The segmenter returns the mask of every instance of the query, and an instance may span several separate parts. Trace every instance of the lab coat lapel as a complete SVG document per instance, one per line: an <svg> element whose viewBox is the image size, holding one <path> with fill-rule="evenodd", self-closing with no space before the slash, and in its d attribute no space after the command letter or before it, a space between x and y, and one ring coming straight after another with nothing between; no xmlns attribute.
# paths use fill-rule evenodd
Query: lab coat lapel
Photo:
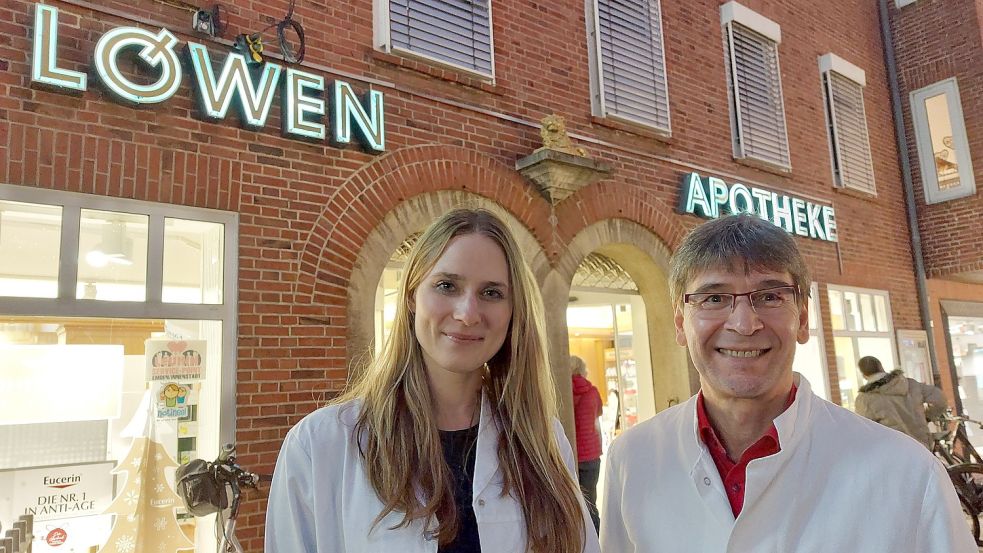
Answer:
<svg viewBox="0 0 983 553"><path fill-rule="evenodd" d="M481 411L479 422L479 431L476 446L476 458L472 492L473 498L477 499L493 480L499 469L498 455L499 427L493 415L493 408L487 394L482 392Z"/></svg>

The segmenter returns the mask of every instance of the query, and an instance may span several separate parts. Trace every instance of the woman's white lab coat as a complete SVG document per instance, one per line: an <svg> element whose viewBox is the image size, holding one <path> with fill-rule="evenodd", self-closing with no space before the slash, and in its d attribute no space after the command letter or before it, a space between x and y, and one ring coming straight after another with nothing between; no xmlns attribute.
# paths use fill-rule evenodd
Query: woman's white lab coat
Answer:
<svg viewBox="0 0 983 553"><path fill-rule="evenodd" d="M264 550L269 553L436 553L435 522L427 529L422 520L416 520L406 527L393 529L402 519L402 513L391 513L373 527L373 522L384 508L367 478L357 444L353 438L353 428L358 415L358 401L322 408L310 414L288 432L280 452L269 497ZM483 397L476 449L473 489L473 503L482 551L489 553L526 553L526 528L519 503L511 495L502 497L502 473L499 469L497 450L499 431L487 400ZM571 448L558 421L554 421L554 432L567 467L575 475L575 463ZM587 538L583 553L600 553L597 537L587 511L583 509Z"/></svg>

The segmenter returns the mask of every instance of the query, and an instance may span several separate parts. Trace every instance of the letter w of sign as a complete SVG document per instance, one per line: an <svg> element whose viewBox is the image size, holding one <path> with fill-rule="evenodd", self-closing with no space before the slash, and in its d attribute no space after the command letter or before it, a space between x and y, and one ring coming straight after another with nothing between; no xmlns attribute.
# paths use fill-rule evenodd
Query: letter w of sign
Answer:
<svg viewBox="0 0 983 553"><path fill-rule="evenodd" d="M281 66L270 63L265 64L258 84L254 84L249 72L247 61L240 53L229 53L219 76L216 80L211 60L206 48L200 44L189 42L186 47L196 76L193 80L197 93L199 105L203 115L207 118L217 120L225 117L234 94L238 97L238 104L242 123L248 127L259 128L265 125L280 77Z"/></svg>

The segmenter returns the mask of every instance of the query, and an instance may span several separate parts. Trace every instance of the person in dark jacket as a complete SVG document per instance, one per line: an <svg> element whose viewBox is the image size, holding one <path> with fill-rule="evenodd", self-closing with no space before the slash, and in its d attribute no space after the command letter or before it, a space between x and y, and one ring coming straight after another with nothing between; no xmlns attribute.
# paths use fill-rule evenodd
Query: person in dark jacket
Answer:
<svg viewBox="0 0 983 553"><path fill-rule="evenodd" d="M859 360L858 365L867 382L859 391L856 403L856 413L906 434L920 442L928 448L932 449L932 440L927 421L938 417L945 411L947 404L941 390L933 386L924 384L907 377L899 369L886 374L880 361L874 356L865 356Z"/></svg>
<svg viewBox="0 0 983 553"><path fill-rule="evenodd" d="M572 381L579 480L589 512L596 529L599 525L599 517L596 502L597 485L600 468L600 459L602 452L598 418L602 412L602 401L599 391L587 378L587 369L585 363L580 357L571 356L570 360Z"/></svg>

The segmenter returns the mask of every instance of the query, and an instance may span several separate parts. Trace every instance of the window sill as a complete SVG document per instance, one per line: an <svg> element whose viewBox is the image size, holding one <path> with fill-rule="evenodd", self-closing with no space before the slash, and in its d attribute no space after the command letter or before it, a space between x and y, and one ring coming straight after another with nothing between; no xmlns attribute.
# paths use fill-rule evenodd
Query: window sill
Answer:
<svg viewBox="0 0 983 553"><path fill-rule="evenodd" d="M742 165L760 170L783 177L792 177L792 172L791 167L786 167L770 162L753 158L745 157L734 157L735 162Z"/></svg>
<svg viewBox="0 0 983 553"><path fill-rule="evenodd" d="M836 193L851 197L869 201L875 201L877 197L876 191L872 193L865 191L843 186L834 186L834 190Z"/></svg>
<svg viewBox="0 0 983 553"><path fill-rule="evenodd" d="M607 117L597 116L591 116L591 124L614 130L625 132L644 137L653 139L668 145L672 144L673 141L670 132L663 131L638 123L631 123Z"/></svg>
<svg viewBox="0 0 983 553"><path fill-rule="evenodd" d="M427 76L501 96L505 94L502 87L469 74L416 58L371 49L371 59L378 64L388 65L416 72Z"/></svg>
<svg viewBox="0 0 983 553"><path fill-rule="evenodd" d="M977 195L977 191L975 185L960 192L947 191L947 194L943 195L941 191L934 194L925 194L926 205L933 205L956 201L967 198L972 198Z"/></svg>

